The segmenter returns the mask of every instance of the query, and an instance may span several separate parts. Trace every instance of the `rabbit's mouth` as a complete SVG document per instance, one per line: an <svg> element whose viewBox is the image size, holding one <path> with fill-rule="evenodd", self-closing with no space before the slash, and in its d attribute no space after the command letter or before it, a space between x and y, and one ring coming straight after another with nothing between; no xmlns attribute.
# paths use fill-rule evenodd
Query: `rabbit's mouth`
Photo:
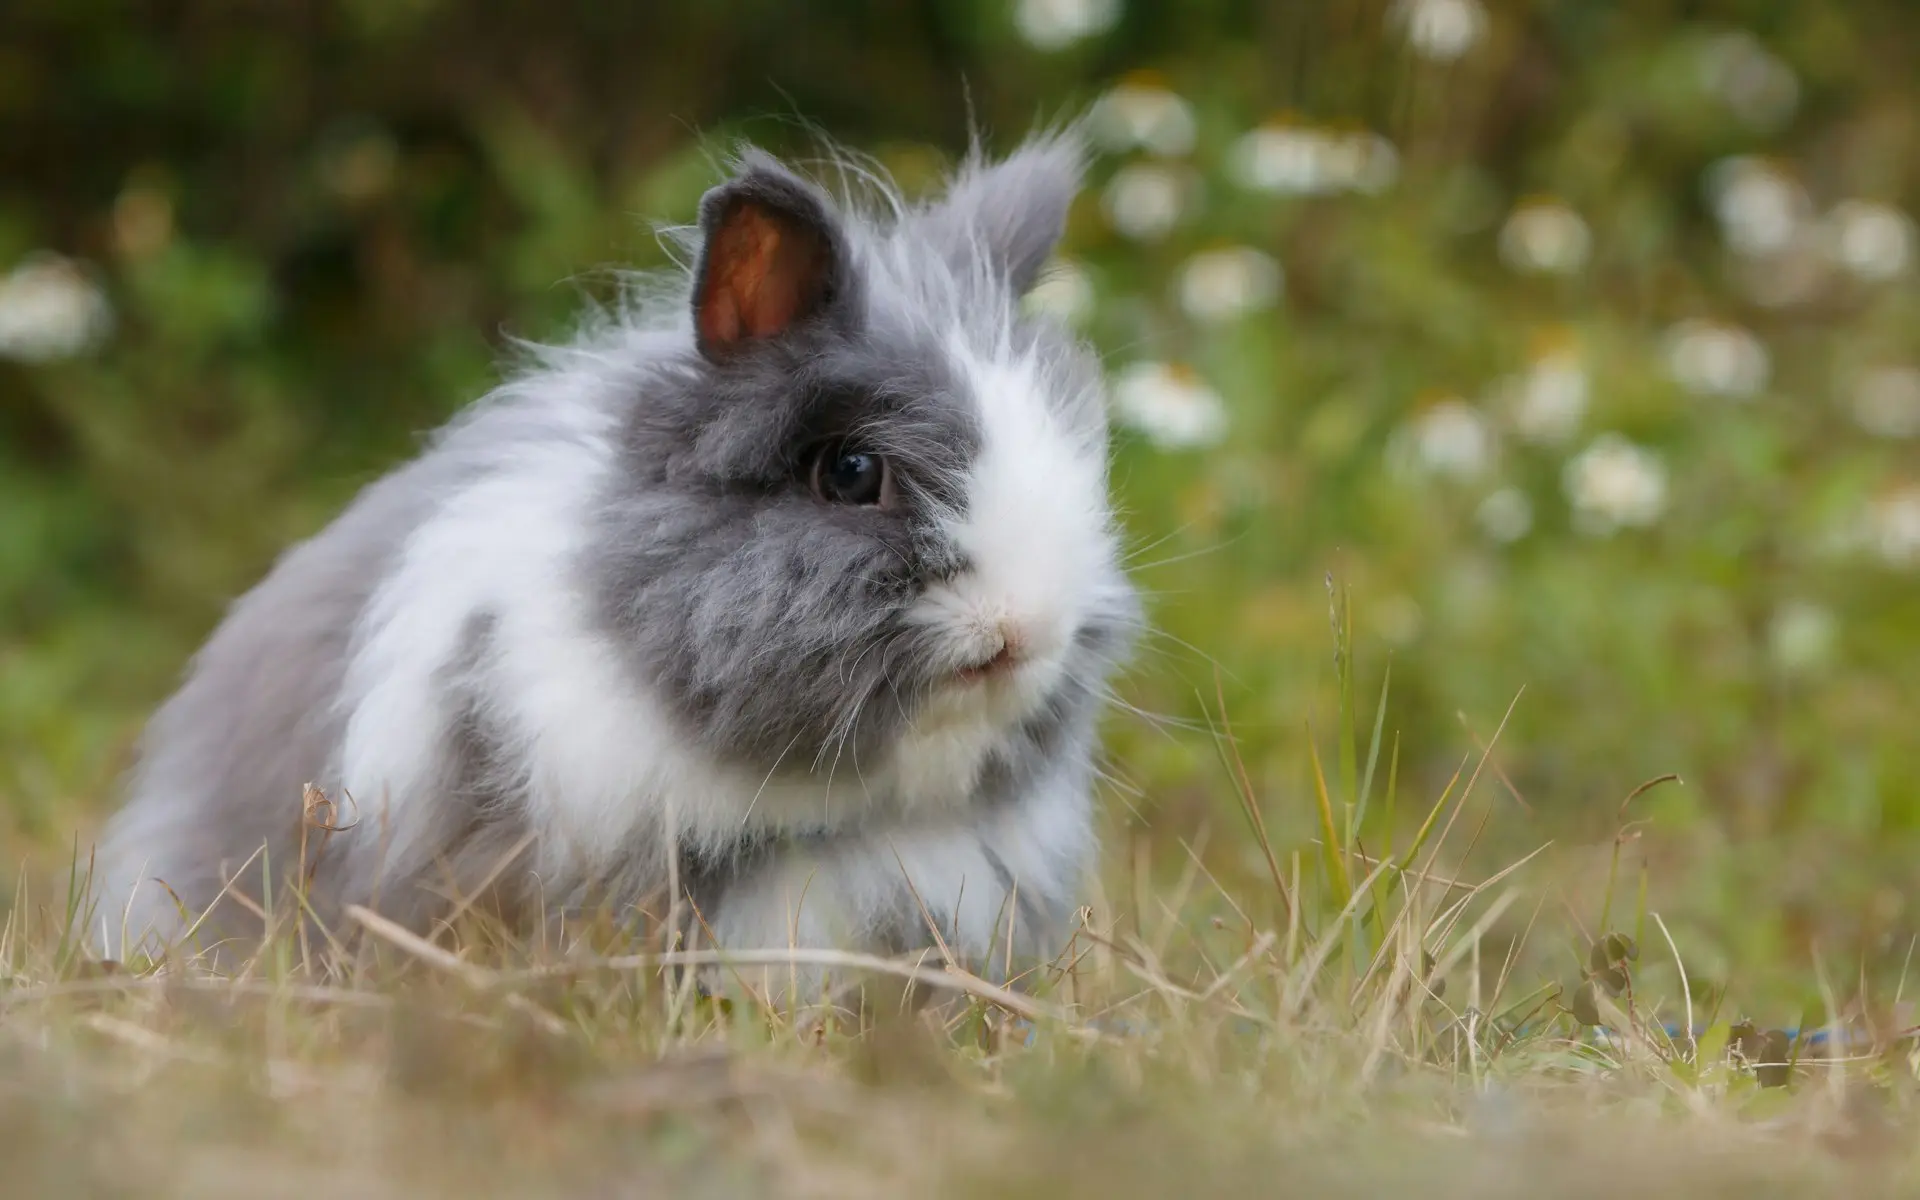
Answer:
<svg viewBox="0 0 1920 1200"><path fill-rule="evenodd" d="M980 684L1012 675L1024 660L1024 655L1012 642L1005 642L997 650L973 662L963 665L955 671L955 678L964 685Z"/></svg>

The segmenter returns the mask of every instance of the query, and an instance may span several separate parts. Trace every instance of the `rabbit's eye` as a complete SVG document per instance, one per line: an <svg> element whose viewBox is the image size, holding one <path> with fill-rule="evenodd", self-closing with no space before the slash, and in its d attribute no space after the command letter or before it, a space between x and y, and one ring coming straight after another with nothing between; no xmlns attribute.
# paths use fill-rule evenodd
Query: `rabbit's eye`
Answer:
<svg viewBox="0 0 1920 1200"><path fill-rule="evenodd" d="M840 442L825 447L816 455L811 472L812 489L820 498L831 503L855 505L881 505L891 490L890 472L886 460L881 456L853 448Z"/></svg>

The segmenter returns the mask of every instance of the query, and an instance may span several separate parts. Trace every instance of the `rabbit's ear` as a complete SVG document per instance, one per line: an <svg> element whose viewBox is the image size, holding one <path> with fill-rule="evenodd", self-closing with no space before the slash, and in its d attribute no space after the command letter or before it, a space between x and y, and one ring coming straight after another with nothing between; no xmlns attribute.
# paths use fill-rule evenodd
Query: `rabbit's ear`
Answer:
<svg viewBox="0 0 1920 1200"><path fill-rule="evenodd" d="M700 206L701 247L692 300L697 346L709 360L722 361L748 342L777 336L822 314L842 287L842 254L839 234L826 203L811 187L759 154L749 157L741 175L707 193Z"/></svg>
<svg viewBox="0 0 1920 1200"><path fill-rule="evenodd" d="M1069 210L1080 188L1086 164L1086 149L1078 126L1032 138L1003 160L988 163L976 145L944 197L925 212L922 226L951 261L961 264L984 255L989 268L1018 295L1031 287L1064 232Z"/></svg>

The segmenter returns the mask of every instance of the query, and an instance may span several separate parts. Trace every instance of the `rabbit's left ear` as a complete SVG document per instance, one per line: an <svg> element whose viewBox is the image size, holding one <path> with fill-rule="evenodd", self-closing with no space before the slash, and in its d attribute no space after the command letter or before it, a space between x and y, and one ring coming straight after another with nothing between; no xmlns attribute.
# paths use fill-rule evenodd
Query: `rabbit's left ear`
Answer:
<svg viewBox="0 0 1920 1200"><path fill-rule="evenodd" d="M1017 294L1024 294L1034 282L1063 234L1071 204L1081 188L1087 157L1083 139L1077 127L1031 139L1001 161L988 163L975 149L945 195L922 215L923 228L951 260L957 263L984 253L991 268Z"/></svg>
<svg viewBox="0 0 1920 1200"><path fill-rule="evenodd" d="M777 337L824 314L842 285L840 235L827 204L809 185L757 154L738 177L708 192L700 204L701 247L692 300L697 347L710 360L721 361L749 342Z"/></svg>

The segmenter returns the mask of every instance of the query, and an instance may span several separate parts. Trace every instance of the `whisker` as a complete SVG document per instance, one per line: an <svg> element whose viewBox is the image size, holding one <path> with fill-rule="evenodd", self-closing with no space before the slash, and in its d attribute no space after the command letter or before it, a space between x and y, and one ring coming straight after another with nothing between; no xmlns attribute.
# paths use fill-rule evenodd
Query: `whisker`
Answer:
<svg viewBox="0 0 1920 1200"><path fill-rule="evenodd" d="M802 736L802 732L797 732L776 759L773 765L741 817L740 827L744 829L757 803L787 755Z"/></svg>
<svg viewBox="0 0 1920 1200"><path fill-rule="evenodd" d="M1132 572L1146 572L1173 565L1194 560L1224 549L1229 543L1223 543L1200 548L1180 554L1144 563L1127 562L1127 569Z"/></svg>

